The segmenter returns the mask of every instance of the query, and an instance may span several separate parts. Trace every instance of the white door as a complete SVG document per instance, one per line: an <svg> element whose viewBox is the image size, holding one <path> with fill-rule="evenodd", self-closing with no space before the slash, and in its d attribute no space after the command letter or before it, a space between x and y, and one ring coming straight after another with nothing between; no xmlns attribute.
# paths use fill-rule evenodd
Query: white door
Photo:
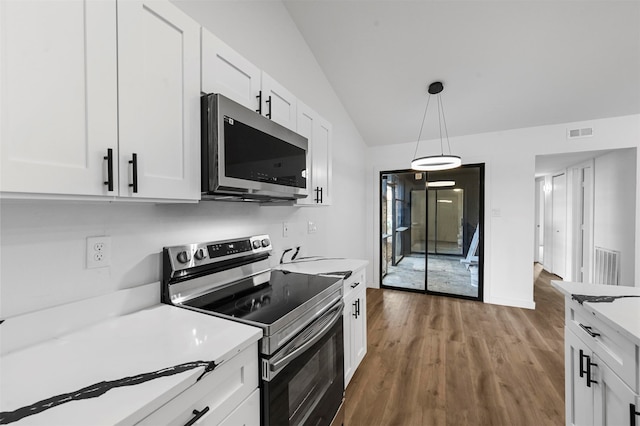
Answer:
<svg viewBox="0 0 640 426"><path fill-rule="evenodd" d="M544 202L545 198L544 187L544 178L536 179L535 210L535 218L534 241L534 261L543 264L544 260L544 213L545 209Z"/></svg>
<svg viewBox="0 0 640 426"><path fill-rule="evenodd" d="M107 177L105 156L110 148L117 162L116 5L114 1L82 1L0 1L0 121L1 167L0 190L15 192L88 195L114 195L117 191L117 167L114 172L114 191L110 192L104 183Z"/></svg>
<svg viewBox="0 0 640 426"><path fill-rule="evenodd" d="M168 1L128 0L118 3L119 136L120 144L120 196L174 199L200 199L200 26ZM131 163L135 155L138 164Z"/></svg>
<svg viewBox="0 0 640 426"><path fill-rule="evenodd" d="M566 203L566 178L565 174L561 174L552 177L552 221L553 233L552 242L553 246L552 251L552 273L553 273L563 278L566 274L566 212L567 208Z"/></svg>
<svg viewBox="0 0 640 426"><path fill-rule="evenodd" d="M260 107L259 97L261 84L261 70L247 60L210 32L202 28L202 93L219 93L253 110L258 111Z"/></svg>
<svg viewBox="0 0 640 426"><path fill-rule="evenodd" d="M297 101L294 95L263 71L261 84L262 90L262 114L274 121L296 132L296 123L297 119L296 108Z"/></svg>

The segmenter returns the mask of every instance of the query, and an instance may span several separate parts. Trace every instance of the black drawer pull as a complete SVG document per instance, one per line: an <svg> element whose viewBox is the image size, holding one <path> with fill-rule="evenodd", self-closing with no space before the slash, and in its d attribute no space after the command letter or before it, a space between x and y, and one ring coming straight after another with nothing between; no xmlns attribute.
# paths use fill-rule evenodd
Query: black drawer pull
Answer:
<svg viewBox="0 0 640 426"><path fill-rule="evenodd" d="M580 377L584 377L584 373L586 373L586 370L584 370L584 365L583 360L586 356L584 354L582 349L580 349L579 354L580 359L579 360L579 375Z"/></svg>
<svg viewBox="0 0 640 426"><path fill-rule="evenodd" d="M262 93L260 90L259 93L256 97L258 101L258 108L256 111L257 113L261 115L262 113Z"/></svg>
<svg viewBox="0 0 640 426"><path fill-rule="evenodd" d="M598 382L594 380L591 379L591 366L596 366L597 368L597 363L591 363L591 359L588 355L587 358L587 362L586 379L587 387L591 387L592 382L593 383L598 384Z"/></svg>
<svg viewBox="0 0 640 426"><path fill-rule="evenodd" d="M596 332L592 331L592 327L588 326L585 326L581 323L579 323L579 326L585 331L592 337L600 336L600 334Z"/></svg>
<svg viewBox="0 0 640 426"><path fill-rule="evenodd" d="M133 193L137 193L138 191L137 167L137 154L133 152L132 156L132 160L129 161L130 164L132 164L132 179L133 183L129 184L129 187L132 187L133 191Z"/></svg>
<svg viewBox="0 0 640 426"><path fill-rule="evenodd" d="M189 420L184 426L190 426L194 424L210 410L209 406L206 406L205 408L200 411L194 409L192 413L194 414L194 417Z"/></svg>
<svg viewBox="0 0 640 426"><path fill-rule="evenodd" d="M108 191L113 191L114 189L113 176L113 150L109 147L107 154L107 156L103 157L107 162L107 181L103 183L108 186Z"/></svg>
<svg viewBox="0 0 640 426"><path fill-rule="evenodd" d="M361 282L356 282L350 285L350 286L352 289L357 287L360 283Z"/></svg>
<svg viewBox="0 0 640 426"><path fill-rule="evenodd" d="M630 406L630 426L636 426L636 416L640 416L640 412L636 411L636 407L635 404L631 403Z"/></svg>
<svg viewBox="0 0 640 426"><path fill-rule="evenodd" d="M267 100L265 102L269 105L269 109L267 110L269 111L266 115L267 118L272 119L272 98L270 95Z"/></svg>

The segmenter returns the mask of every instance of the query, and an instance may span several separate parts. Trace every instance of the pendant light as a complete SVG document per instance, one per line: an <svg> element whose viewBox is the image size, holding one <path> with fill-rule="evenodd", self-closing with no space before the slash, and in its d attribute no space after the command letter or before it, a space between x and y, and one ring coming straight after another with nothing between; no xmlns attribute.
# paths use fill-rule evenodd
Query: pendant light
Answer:
<svg viewBox="0 0 640 426"><path fill-rule="evenodd" d="M461 166L461 158L458 156L451 155L451 151L441 97L440 93L442 92L444 87L442 82L437 81L430 84L428 88L429 95L425 109L413 159L411 163L411 169L421 171L432 171L453 169ZM440 136L441 154L421 157L417 157L417 154L431 95L437 95L438 111L438 117ZM442 132L443 124L449 152L448 156L444 154Z"/></svg>

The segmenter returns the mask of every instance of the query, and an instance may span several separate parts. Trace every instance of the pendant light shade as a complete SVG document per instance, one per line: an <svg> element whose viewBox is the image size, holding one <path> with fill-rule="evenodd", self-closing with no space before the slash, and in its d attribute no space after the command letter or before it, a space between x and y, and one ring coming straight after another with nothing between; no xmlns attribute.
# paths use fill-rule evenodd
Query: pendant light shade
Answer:
<svg viewBox="0 0 640 426"><path fill-rule="evenodd" d="M413 159L411 162L411 169L419 171L433 171L453 169L461 166L462 162L460 157L451 154L450 146L442 102L440 94L443 90L444 85L440 82L434 82L429 85L428 91L429 95L425 109ZM431 95L437 95L438 109L438 119L440 134L440 138L441 154L435 155L417 157L418 150ZM444 127L447 144L449 150L449 154L445 155L442 134L442 127Z"/></svg>

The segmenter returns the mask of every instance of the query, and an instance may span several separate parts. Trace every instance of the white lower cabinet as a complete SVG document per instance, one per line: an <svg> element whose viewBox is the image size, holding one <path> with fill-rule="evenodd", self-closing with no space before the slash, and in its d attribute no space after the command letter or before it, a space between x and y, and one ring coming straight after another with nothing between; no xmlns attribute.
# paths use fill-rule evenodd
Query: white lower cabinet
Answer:
<svg viewBox="0 0 640 426"><path fill-rule="evenodd" d="M629 426L640 424L638 385L640 381L640 374L638 366L638 347L615 330L584 310L581 306L567 298L566 303L565 350L565 388L566 424L578 426Z"/></svg>
<svg viewBox="0 0 640 426"><path fill-rule="evenodd" d="M365 270L361 269L353 272L351 277L344 281L344 296L345 308L343 317L344 339L344 363L345 389L357 368L366 354L367 348L366 294Z"/></svg>
<svg viewBox="0 0 640 426"><path fill-rule="evenodd" d="M140 425L184 425L191 421L196 420L193 424L204 425L258 425L260 417L258 358L257 342L256 342L232 358L224 362L220 366L137 424Z"/></svg>

